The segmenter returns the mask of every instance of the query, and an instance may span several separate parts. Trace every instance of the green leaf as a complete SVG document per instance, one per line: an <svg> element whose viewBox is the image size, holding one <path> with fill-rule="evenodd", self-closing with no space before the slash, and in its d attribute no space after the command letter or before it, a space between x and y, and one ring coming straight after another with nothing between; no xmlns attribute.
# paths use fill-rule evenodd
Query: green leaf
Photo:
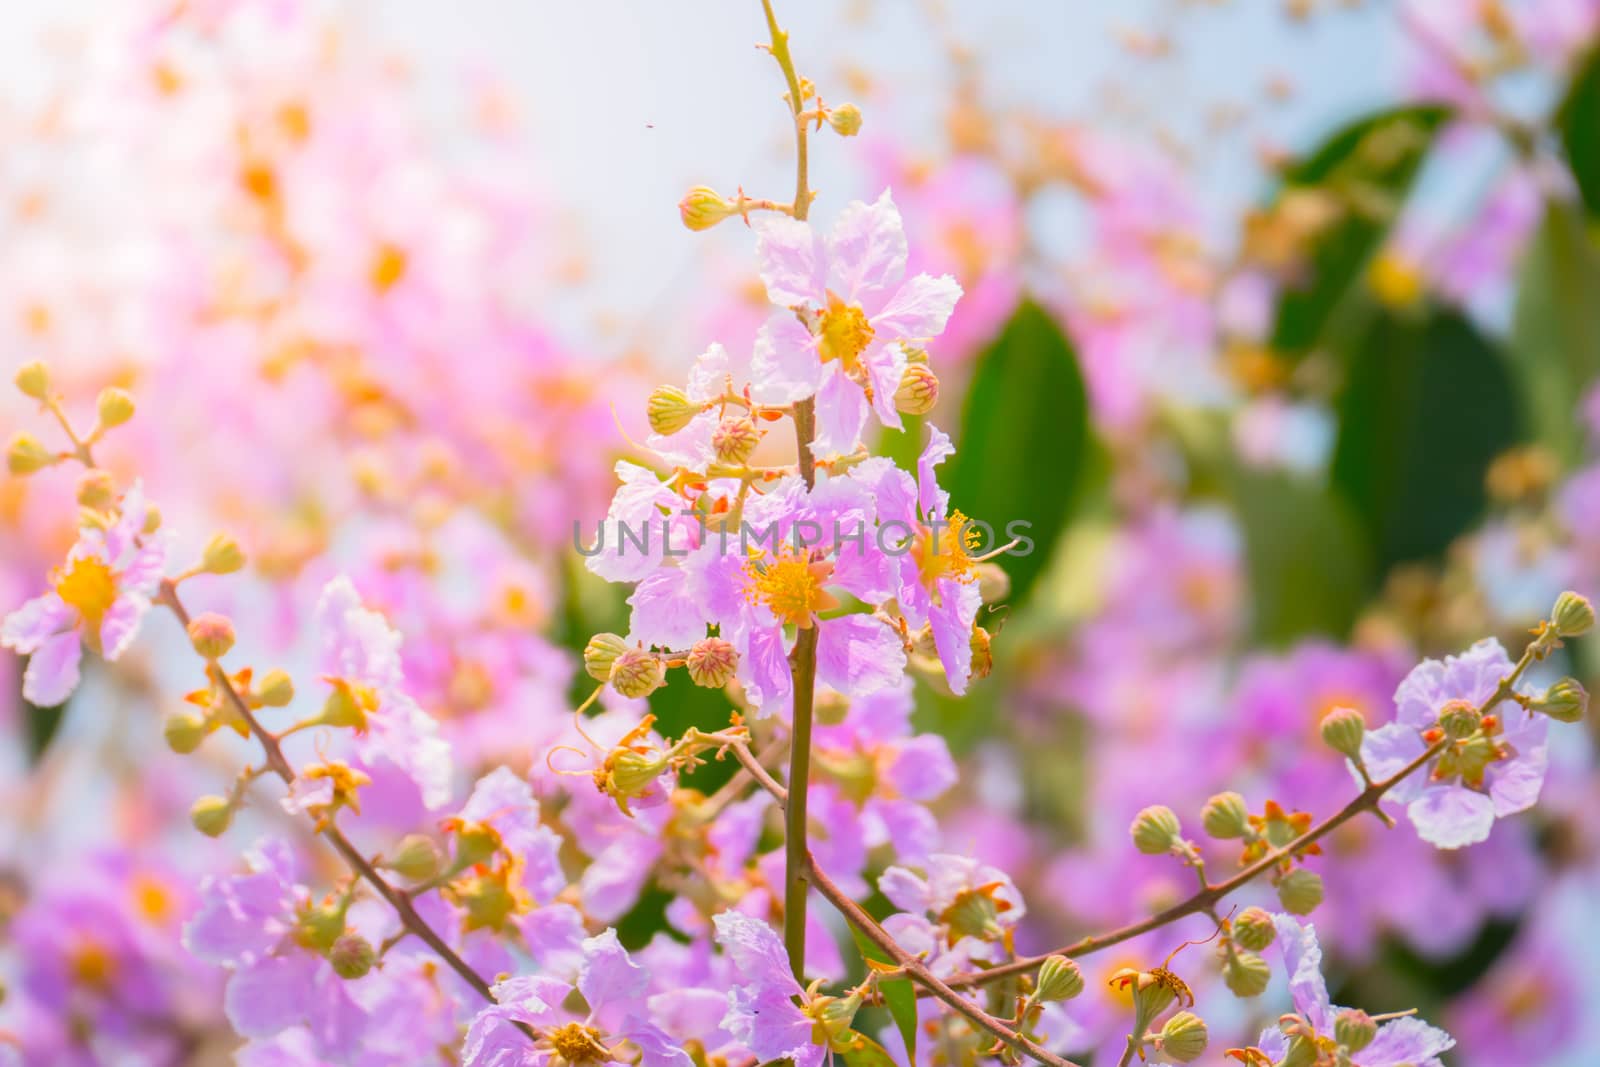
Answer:
<svg viewBox="0 0 1600 1067"><path fill-rule="evenodd" d="M1327 491L1275 472L1240 470L1229 476L1234 508L1244 536L1253 609L1252 617L1256 640L1267 645L1286 645L1306 635L1320 634L1342 639L1349 631L1366 597L1371 561L1362 528L1343 501Z"/></svg>
<svg viewBox="0 0 1600 1067"><path fill-rule="evenodd" d="M997 546L1022 535L1033 542L1026 554L1007 554L997 560L1012 580L1011 604L1022 604L1059 543L1081 481L1088 443L1087 396L1073 347L1048 312L1029 299L1015 311L998 339L980 355L963 408L958 446L947 480L953 507L993 527Z"/></svg>
<svg viewBox="0 0 1600 1067"><path fill-rule="evenodd" d="M692 726L708 733L729 727L733 706L723 691L694 685L684 670L669 671L669 683L653 692L648 698L651 711L657 718L655 729L665 738L678 739ZM730 756L720 760L710 759L700 765L681 774L679 779L682 784L710 794L731 778L738 768L737 762Z"/></svg>
<svg viewBox="0 0 1600 1067"><path fill-rule="evenodd" d="M1573 406L1586 388L1600 376L1600 251L1586 232L1584 219L1572 205L1552 200L1546 207L1543 221L1523 255L1511 341L1514 362L1528 402L1527 416L1537 438L1565 458L1574 459L1582 443Z"/></svg>
<svg viewBox="0 0 1600 1067"><path fill-rule="evenodd" d="M25 739L25 749L30 767L38 764L61 728L70 700L54 706L46 707L35 706L20 695L21 680L27 667L27 658L19 662L16 677L19 686L16 701L23 719Z"/></svg>
<svg viewBox="0 0 1600 1067"><path fill-rule="evenodd" d="M918 1027L915 989L909 978L879 980L878 988L905 1044L910 1062L914 1062ZM865 937L853 924L848 924L853 938L864 959L886 964L892 962L884 951ZM884 1051L878 1046L878 1052Z"/></svg>
<svg viewBox="0 0 1600 1067"><path fill-rule="evenodd" d="M841 1054L848 1067L899 1067L895 1060L883 1046L872 1039L854 1030L847 1030L841 1036L841 1040L848 1042Z"/></svg>
<svg viewBox="0 0 1600 1067"><path fill-rule="evenodd" d="M1557 112L1556 123L1567 158L1584 203L1591 214L1600 215L1600 46L1590 52L1576 69L1573 80Z"/></svg>
<svg viewBox="0 0 1600 1067"><path fill-rule="evenodd" d="M1331 473L1333 484L1349 501L1365 527L1380 577L1394 563L1436 557L1480 516L1485 504L1484 474L1493 458L1519 440L1519 398L1508 363L1501 351L1457 310L1436 310L1410 316L1378 312L1346 356L1347 379L1338 407L1339 429Z"/></svg>
<svg viewBox="0 0 1600 1067"><path fill-rule="evenodd" d="M1383 111L1350 124L1336 132L1309 156L1288 170L1277 200L1312 189L1330 197L1340 214L1314 238L1304 276L1287 285L1280 296L1272 336L1272 347L1294 358L1303 355L1325 340L1348 296L1361 282L1367 265L1404 202L1438 129L1449 115L1448 109L1434 106L1412 106Z"/></svg>

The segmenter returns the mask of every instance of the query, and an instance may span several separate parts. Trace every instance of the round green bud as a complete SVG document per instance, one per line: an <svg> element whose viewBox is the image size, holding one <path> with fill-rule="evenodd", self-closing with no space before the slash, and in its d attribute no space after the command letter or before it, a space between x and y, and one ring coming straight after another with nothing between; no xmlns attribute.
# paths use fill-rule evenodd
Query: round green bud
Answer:
<svg viewBox="0 0 1600 1067"><path fill-rule="evenodd" d="M702 405L690 399L684 391L674 386L663 385L658 387L650 394L647 404L647 417L652 430L658 434L671 435L685 428L702 409Z"/></svg>
<svg viewBox="0 0 1600 1067"><path fill-rule="evenodd" d="M1558 635L1563 638L1577 637L1585 633L1595 625L1595 613L1591 602L1585 597L1573 591L1564 591L1557 599L1552 612L1551 621Z"/></svg>
<svg viewBox="0 0 1600 1067"><path fill-rule="evenodd" d="M697 686L716 689L724 687L733 678L739 659L737 651L732 644L722 638L710 637L696 643L690 650L686 658L686 668L690 678Z"/></svg>
<svg viewBox="0 0 1600 1067"><path fill-rule="evenodd" d="M754 421L747 416L721 418L712 436L712 449L718 462L731 465L740 465L747 461L761 440L761 435Z"/></svg>
<svg viewBox="0 0 1600 1067"><path fill-rule="evenodd" d="M739 204L706 186L695 186L683 197L679 204L680 217L684 225L692 231L704 231L739 213Z"/></svg>
<svg viewBox="0 0 1600 1067"><path fill-rule="evenodd" d="M222 575L239 571L245 565L245 556L236 541L227 533L217 533L207 544L202 555L201 569L207 573Z"/></svg>
<svg viewBox="0 0 1600 1067"><path fill-rule="evenodd" d="M940 384L937 375L925 364L909 364L902 373L902 377L894 395L894 399L897 410L905 414L924 415L933 410L939 398Z"/></svg>
<svg viewBox="0 0 1600 1067"><path fill-rule="evenodd" d="M834 132L841 136L848 137L858 134L862 125L862 114L857 106L849 103L845 103L829 110L827 121Z"/></svg>
<svg viewBox="0 0 1600 1067"><path fill-rule="evenodd" d="M13 436L7 448L7 468L14 475L28 475L56 463L57 457L47 450L43 444L30 434L22 431Z"/></svg>
<svg viewBox="0 0 1600 1067"><path fill-rule="evenodd" d="M288 705L294 698L294 688L291 676L284 670L275 668L262 675L255 688L256 695L261 704L268 707L282 707Z"/></svg>
<svg viewBox="0 0 1600 1067"><path fill-rule="evenodd" d="M1322 902L1324 894L1323 880L1315 872L1302 868L1297 868L1284 876L1276 886L1279 899L1286 911L1296 915L1308 915Z"/></svg>
<svg viewBox="0 0 1600 1067"><path fill-rule="evenodd" d="M996 563L986 562L977 565L976 571L981 601L986 604L994 604L1004 602L1011 592L1011 581L1006 571Z"/></svg>
<svg viewBox="0 0 1600 1067"><path fill-rule="evenodd" d="M294 932L295 939L303 946L325 955L329 953L339 938L345 934L347 905L344 901L329 900L319 904L302 906Z"/></svg>
<svg viewBox="0 0 1600 1067"><path fill-rule="evenodd" d="M204 740L208 733L205 721L200 716L186 712L178 712L166 717L163 726L163 736L169 748L174 752L180 754L188 754L194 752Z"/></svg>
<svg viewBox="0 0 1600 1067"><path fill-rule="evenodd" d="M189 623L187 631L194 649L201 656L209 660L217 660L226 655L234 645L235 633L233 625L227 617L216 613L208 612L195 616Z"/></svg>
<svg viewBox="0 0 1600 1067"><path fill-rule="evenodd" d="M1334 1035L1337 1043L1351 1053L1357 1053L1366 1048L1376 1037L1377 1025L1367 1013L1358 1009L1347 1008L1340 1011L1334 1021Z"/></svg>
<svg viewBox="0 0 1600 1067"><path fill-rule="evenodd" d="M620 695L631 698L646 697L665 683L665 665L659 656L639 648L630 648L617 657L611 667L610 682Z"/></svg>
<svg viewBox="0 0 1600 1067"><path fill-rule="evenodd" d="M1447 736L1454 740L1459 740L1470 736L1478 731L1482 721L1482 717L1476 706L1468 701L1456 699L1447 702L1439 709L1438 721Z"/></svg>
<svg viewBox="0 0 1600 1067"><path fill-rule="evenodd" d="M1073 961L1061 955L1051 955L1044 960L1040 967L1034 999L1040 1002L1064 1001L1078 996L1084 988L1084 981L1078 965Z"/></svg>
<svg viewBox="0 0 1600 1067"><path fill-rule="evenodd" d="M121 388L109 387L101 391L97 399L97 412L100 428L110 429L128 422L135 414L135 405L131 395Z"/></svg>
<svg viewBox="0 0 1600 1067"><path fill-rule="evenodd" d="M413 881L423 881L435 876L443 868L443 854L436 842L424 834L411 834L403 837L393 855L387 859L385 866L407 879Z"/></svg>
<svg viewBox="0 0 1600 1067"><path fill-rule="evenodd" d="M584 650L583 657L586 671L591 677L602 682L609 680L613 662L630 647L622 637L613 633L603 632L595 635L589 640Z"/></svg>
<svg viewBox="0 0 1600 1067"><path fill-rule="evenodd" d="M1276 935L1276 926L1270 914L1260 907L1251 906L1244 909L1231 921L1231 936L1234 943L1244 949L1259 952L1271 945Z"/></svg>
<svg viewBox="0 0 1600 1067"><path fill-rule="evenodd" d="M1238 949L1228 957L1224 966L1224 978L1228 989L1240 998L1257 997L1266 987L1270 978L1270 967L1262 957L1254 952Z"/></svg>
<svg viewBox="0 0 1600 1067"><path fill-rule="evenodd" d="M1587 693L1583 686L1573 678L1568 677L1559 680L1530 701L1529 708L1560 722L1571 723L1581 721L1587 710Z"/></svg>
<svg viewBox="0 0 1600 1067"><path fill-rule="evenodd" d="M1208 1042L1208 1032L1204 1020L1190 1011L1180 1011L1167 1020L1158 1036L1157 1045L1163 1055L1180 1063L1192 1062L1205 1052Z"/></svg>
<svg viewBox="0 0 1600 1067"><path fill-rule="evenodd" d="M1181 840L1181 827L1177 817L1171 809L1163 805L1156 805L1145 808L1138 813L1130 829L1134 844L1140 852L1149 855L1158 855L1170 852Z"/></svg>
<svg viewBox="0 0 1600 1067"><path fill-rule="evenodd" d="M50 379L48 369L44 363L35 361L25 365L18 370L14 378L14 382L19 391L30 398L44 402L49 395Z"/></svg>
<svg viewBox="0 0 1600 1067"><path fill-rule="evenodd" d="M1330 711L1323 719L1320 725L1321 738L1330 748L1352 760L1359 759L1366 726L1364 718L1359 710L1347 707L1337 707Z"/></svg>
<svg viewBox="0 0 1600 1067"><path fill-rule="evenodd" d="M1204 829L1210 836L1221 839L1242 838L1249 830L1249 812L1244 798L1238 793L1229 791L1218 794L1210 798L1202 809L1202 821Z"/></svg>
<svg viewBox="0 0 1600 1067"><path fill-rule="evenodd" d="M327 958L335 973L343 979L352 980L364 977L371 971L376 962L376 950L366 939L355 933L343 933L335 940L328 953Z"/></svg>
<svg viewBox="0 0 1600 1067"><path fill-rule="evenodd" d="M101 512L109 510L116 500L116 483L109 473L103 470L96 469L84 472L79 481L76 497L78 504L82 507Z"/></svg>
<svg viewBox="0 0 1600 1067"><path fill-rule="evenodd" d="M193 826L202 833L213 838L218 837L228 829L233 815L233 804L228 798L216 795L208 795L198 798L192 805L190 815Z"/></svg>

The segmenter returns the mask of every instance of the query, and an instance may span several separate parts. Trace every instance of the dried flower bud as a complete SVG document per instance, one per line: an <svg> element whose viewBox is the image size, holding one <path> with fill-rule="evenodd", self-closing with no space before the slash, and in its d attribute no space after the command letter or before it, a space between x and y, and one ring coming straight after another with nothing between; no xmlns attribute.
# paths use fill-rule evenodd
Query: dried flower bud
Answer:
<svg viewBox="0 0 1600 1067"><path fill-rule="evenodd" d="M111 475L104 470L95 469L84 472L80 478L77 490L76 499L79 506L97 511L105 511L111 508L116 498L116 484Z"/></svg>
<svg viewBox="0 0 1600 1067"><path fill-rule="evenodd" d="M1258 952L1267 948L1274 941L1276 934L1276 927L1270 914L1260 907L1252 906L1246 908L1233 919L1231 925L1231 934L1233 942L1242 948Z"/></svg>
<svg viewBox="0 0 1600 1067"><path fill-rule="evenodd" d="M706 186L695 186L679 202L680 219L687 228L697 232L707 230L723 221L740 213L739 204Z"/></svg>
<svg viewBox="0 0 1600 1067"><path fill-rule="evenodd" d="M1336 707L1322 719L1320 730L1323 741L1331 748L1352 760L1360 759L1360 751L1366 729L1364 717L1359 710L1347 707Z"/></svg>
<svg viewBox="0 0 1600 1067"><path fill-rule="evenodd" d="M1529 702L1530 709L1563 723L1574 723L1580 721L1586 713L1588 695L1583 686L1573 678L1567 677L1559 680Z"/></svg>
<svg viewBox="0 0 1600 1067"><path fill-rule="evenodd" d="M830 109L827 120L830 126L836 134L846 137L854 136L859 133L862 125L862 115L857 105L846 103Z"/></svg>
<svg viewBox="0 0 1600 1067"><path fill-rule="evenodd" d="M206 795L197 799L191 807L191 821L195 829L210 837L218 837L228 829L233 815L233 804L228 798L217 795Z"/></svg>
<svg viewBox="0 0 1600 1067"><path fill-rule="evenodd" d="M1131 835L1136 848L1142 853L1150 855L1161 855L1169 852L1181 842L1181 828L1178 818L1169 807L1157 805L1144 808L1138 813L1131 827Z"/></svg>
<svg viewBox="0 0 1600 1067"><path fill-rule="evenodd" d="M1377 1033L1377 1025L1367 1013L1358 1009L1347 1008L1340 1011L1334 1020L1334 1035L1337 1043L1351 1053L1360 1052L1372 1043Z"/></svg>
<svg viewBox="0 0 1600 1067"><path fill-rule="evenodd" d="M30 398L44 402L49 395L50 379L48 369L44 363L35 361L25 365L18 370L14 378L14 382L18 390Z"/></svg>
<svg viewBox="0 0 1600 1067"><path fill-rule="evenodd" d="M262 675L255 689L256 697L263 706L272 707L280 707L288 705L294 698L294 688L291 676L282 669L273 669Z"/></svg>
<svg viewBox="0 0 1600 1067"><path fill-rule="evenodd" d="M131 395L121 388L109 387L101 391L97 399L97 415L101 429L110 429L128 422L135 414L135 405Z"/></svg>
<svg viewBox="0 0 1600 1067"><path fill-rule="evenodd" d="M1249 828L1249 810L1244 798L1238 793L1229 791L1212 796L1202 809L1203 828L1210 836L1220 839L1232 839L1244 837Z"/></svg>
<svg viewBox="0 0 1600 1067"><path fill-rule="evenodd" d="M410 834L402 838L393 856L386 861L385 866L408 880L421 881L434 877L443 868L443 854L437 843L432 838L422 834Z"/></svg>
<svg viewBox="0 0 1600 1067"><path fill-rule="evenodd" d="M684 391L674 386L664 385L658 387L650 394L647 404L647 417L652 430L658 434L671 435L685 428L702 409L702 405L690 399Z"/></svg>
<svg viewBox="0 0 1600 1067"><path fill-rule="evenodd" d="M1072 999L1082 992L1084 983L1080 969L1075 962L1061 955L1050 955L1040 965L1034 999L1040 1002L1051 1002Z"/></svg>
<svg viewBox="0 0 1600 1067"><path fill-rule="evenodd" d="M208 732L205 721L198 716L187 712L179 712L166 717L163 726L163 736L169 748L174 752L180 754L189 754L196 750L204 740Z"/></svg>
<svg viewBox="0 0 1600 1067"><path fill-rule="evenodd" d="M1227 958L1224 967L1224 979L1228 989L1240 998L1256 997L1265 989L1270 979L1270 968L1265 960L1254 952L1240 949L1232 953Z"/></svg>
<svg viewBox="0 0 1600 1067"><path fill-rule="evenodd" d="M1482 720L1481 714L1471 702L1457 699L1446 702L1440 709L1438 715L1438 722L1448 737L1457 740L1469 737L1478 730Z"/></svg>
<svg viewBox="0 0 1600 1067"><path fill-rule="evenodd" d="M940 384L936 374L925 364L909 363L903 372L901 380L894 395L895 404L898 411L911 415L923 415L933 410L938 401Z"/></svg>
<svg viewBox="0 0 1600 1067"><path fill-rule="evenodd" d="M619 694L631 698L641 698L647 696L665 683L665 667L660 657L643 649L629 648L613 661L609 680Z"/></svg>
<svg viewBox="0 0 1600 1067"><path fill-rule="evenodd" d="M712 435L712 449L717 460L721 463L736 465L745 463L759 444L761 436L755 422L747 416L722 418Z"/></svg>
<svg viewBox="0 0 1600 1067"><path fill-rule="evenodd" d="M22 431L12 437L7 452L7 466L12 475L28 475L51 465L56 461L57 457L48 451L43 444L30 434Z"/></svg>
<svg viewBox="0 0 1600 1067"><path fill-rule="evenodd" d="M236 541L227 533L216 533L205 546L202 556L201 569L207 573L221 575L239 571L245 565L245 556Z"/></svg>
<svg viewBox="0 0 1600 1067"><path fill-rule="evenodd" d="M690 650L686 658L686 668L690 678L697 686L716 689L724 687L733 678L739 659L737 651L731 643L718 637L710 637L696 643Z"/></svg>
<svg viewBox="0 0 1600 1067"><path fill-rule="evenodd" d="M926 659L938 659L938 652L931 626L924 624L912 637L912 650L913 654Z"/></svg>
<svg viewBox="0 0 1600 1067"><path fill-rule="evenodd" d="M993 666L992 637L982 626L973 625L970 641L971 654L970 673L973 679L981 679L986 677L992 672Z"/></svg>
<svg viewBox="0 0 1600 1067"><path fill-rule="evenodd" d="M1180 1063L1187 1063L1196 1059L1205 1051L1208 1041L1208 1032L1205 1022L1191 1011L1180 1011L1167 1020L1158 1037L1157 1044L1161 1054Z"/></svg>
<svg viewBox="0 0 1600 1067"><path fill-rule="evenodd" d="M1553 609L1551 620L1558 635L1563 638L1577 637L1585 633L1595 625L1595 614L1592 604L1586 597L1571 591L1564 591L1558 598Z"/></svg>
<svg viewBox="0 0 1600 1067"><path fill-rule="evenodd" d="M1308 915L1322 902L1324 893L1323 880L1315 872L1302 868L1297 868L1284 876L1277 884L1277 893L1285 910L1296 915Z"/></svg>
<svg viewBox="0 0 1600 1067"><path fill-rule="evenodd" d="M328 960L337 976L347 980L355 980L366 976L376 963L376 950L364 937L354 933L344 933L337 938L328 953Z"/></svg>
<svg viewBox="0 0 1600 1067"><path fill-rule="evenodd" d="M591 637L584 650L583 657L586 671L592 678L602 682L609 680L613 662L630 647L621 636L608 632L602 632Z"/></svg>
<svg viewBox="0 0 1600 1067"><path fill-rule="evenodd" d="M858 989L843 997L821 996L815 998L803 1009L815 1020L814 1031L819 1031L822 1039L830 1049L841 1052L850 1051L851 1026L864 1000L862 992Z"/></svg>
<svg viewBox="0 0 1600 1067"><path fill-rule="evenodd" d="M235 632L231 620L220 614L208 612L194 617L186 628L194 650L208 660L220 659L232 648L235 641Z"/></svg>
<svg viewBox="0 0 1600 1067"><path fill-rule="evenodd" d="M1002 603L1011 593L1011 581L1006 571L996 563L986 562L977 565L976 572L981 601L986 604Z"/></svg>

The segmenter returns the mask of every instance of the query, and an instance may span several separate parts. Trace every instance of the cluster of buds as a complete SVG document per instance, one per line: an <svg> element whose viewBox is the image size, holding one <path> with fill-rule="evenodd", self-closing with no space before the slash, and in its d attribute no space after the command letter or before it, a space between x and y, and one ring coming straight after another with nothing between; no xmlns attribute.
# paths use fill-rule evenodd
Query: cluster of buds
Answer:
<svg viewBox="0 0 1600 1067"><path fill-rule="evenodd" d="M1118 970L1108 981L1112 988L1129 993L1133 1001L1134 1021L1128 1040L1129 1052L1125 1062L1135 1054L1144 1061L1147 1048L1162 1057L1180 1063L1188 1063L1197 1059L1206 1049L1209 1037L1205 1021L1188 1009L1193 1007L1194 999L1187 984L1169 968L1171 956L1162 965L1147 971L1129 967ZM1180 1008L1159 1027L1155 1026L1156 1020L1175 1004Z"/></svg>
<svg viewBox="0 0 1600 1067"><path fill-rule="evenodd" d="M298 945L327 959L333 970L341 979L354 980L366 976L377 963L378 953L372 944L348 925L347 915L354 896L355 882L345 890L329 896L320 903L306 903L300 907L292 936Z"/></svg>
<svg viewBox="0 0 1600 1067"><path fill-rule="evenodd" d="M19 368L14 377L14 384L23 395L38 402L41 410L54 416L66 432L73 446L71 451L53 452L31 434L21 430L13 436L7 447L7 467L13 475L29 475L66 460L76 458L87 462L92 448L108 431L129 422L135 414L135 404L129 393L119 387L105 387L98 395L96 405L96 424L89 434L82 435L74 431L63 406L63 397L52 389L51 375L45 364L36 361Z"/></svg>
<svg viewBox="0 0 1600 1067"><path fill-rule="evenodd" d="M1312 816L1304 812L1286 812L1276 801L1268 800L1260 814L1251 813L1243 797L1236 793L1227 792L1210 797L1203 811L1203 823L1208 834L1219 840L1242 840L1241 866L1247 866L1290 846L1310 829ZM1313 842L1284 853L1272 867L1271 879L1284 909L1296 915L1310 914L1323 900L1322 878L1313 871L1295 865L1296 861L1321 852L1320 846Z"/></svg>
<svg viewBox="0 0 1600 1067"><path fill-rule="evenodd" d="M681 654L662 654L629 644L615 633L600 633L589 639L583 654L585 669L592 678L609 685L620 695L630 698L646 697L665 684L668 668L682 666L695 686L722 689L733 680L739 661L738 652L731 643L719 637L706 637Z"/></svg>

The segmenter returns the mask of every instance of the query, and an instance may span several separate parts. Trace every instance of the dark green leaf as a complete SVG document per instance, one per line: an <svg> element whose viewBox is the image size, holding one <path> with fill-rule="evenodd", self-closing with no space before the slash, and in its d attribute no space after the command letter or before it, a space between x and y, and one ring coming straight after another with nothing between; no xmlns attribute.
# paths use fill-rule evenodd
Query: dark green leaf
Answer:
<svg viewBox="0 0 1600 1067"><path fill-rule="evenodd" d="M38 763L59 731L69 702L49 707L38 707L22 698L19 691L17 698L24 724L27 754L30 766ZM28 661L24 658L18 665L17 677L19 686Z"/></svg>
<svg viewBox="0 0 1600 1067"><path fill-rule="evenodd" d="M1012 579L1011 603L1022 604L1059 542L1078 489L1088 443L1086 391L1072 346L1049 314L1030 299L1018 308L997 340L980 355L963 409L958 447L947 482L954 507L992 527L999 544L1024 535L1033 542L1027 554L1008 554L997 560Z"/></svg>
<svg viewBox="0 0 1600 1067"><path fill-rule="evenodd" d="M1485 504L1484 476L1491 459L1519 440L1519 399L1503 353L1458 311L1438 310L1413 316L1377 313L1346 355L1347 381L1338 406L1339 430L1332 470L1332 481L1354 508L1366 530L1380 575L1394 563L1436 556L1479 517Z"/></svg>
<svg viewBox="0 0 1600 1067"><path fill-rule="evenodd" d="M651 711L657 718L655 729L665 738L678 739L692 726L710 733L728 727L733 707L723 691L694 685L683 670L669 671L669 684L657 690L648 697ZM708 794L726 782L738 770L737 762L729 756L721 760L711 759L681 775L680 782Z"/></svg>
<svg viewBox="0 0 1600 1067"><path fill-rule="evenodd" d="M1548 203L1542 223L1525 252L1521 269L1512 339L1512 354L1528 403L1527 415L1535 437L1566 458L1573 458L1581 443L1573 407L1585 388L1600 377L1600 251L1587 234L1583 217L1573 206L1559 202Z"/></svg>
<svg viewBox="0 0 1600 1067"><path fill-rule="evenodd" d="M1556 122L1567 158L1584 203L1591 214L1600 215L1600 46L1588 54L1577 68L1573 81L1558 110Z"/></svg>
<svg viewBox="0 0 1600 1067"><path fill-rule="evenodd" d="M909 979L897 979L881 980L878 985L886 1006L904 1041L911 1062L915 1062L917 1027L916 993ZM869 940L852 924L849 929L864 959L886 964L891 962L887 954Z"/></svg>
<svg viewBox="0 0 1600 1067"><path fill-rule="evenodd" d="M1432 105L1391 109L1362 119L1339 130L1308 157L1287 171L1279 199L1298 191L1317 190L1338 207L1338 218L1315 236L1303 277L1285 287L1279 300L1272 337L1273 348L1295 358L1322 343L1347 297L1362 279L1366 265L1401 208L1436 132L1450 112Z"/></svg>

